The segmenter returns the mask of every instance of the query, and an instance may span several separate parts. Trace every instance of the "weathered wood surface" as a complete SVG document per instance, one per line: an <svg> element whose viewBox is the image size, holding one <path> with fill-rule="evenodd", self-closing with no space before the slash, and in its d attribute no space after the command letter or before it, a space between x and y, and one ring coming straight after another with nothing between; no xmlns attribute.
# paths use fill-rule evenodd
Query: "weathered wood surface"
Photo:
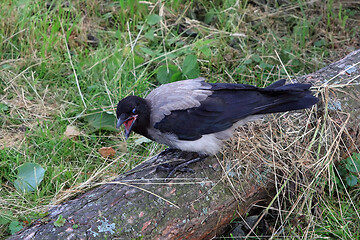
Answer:
<svg viewBox="0 0 360 240"><path fill-rule="evenodd" d="M129 173L122 175L113 182L96 188L82 195L59 206L52 208L46 218L48 222L37 221L30 227L10 239L66 239L130 239L142 236L146 239L208 239L223 231L232 218L234 213L240 204L244 214L251 204L259 199L267 199L268 186L262 185L256 185L250 178L244 190L244 201L235 197L230 191L225 181L221 181L223 172L216 158L207 159L194 166L195 174L181 174L177 177L197 177L197 179L180 179L166 183L162 180L166 174L162 172L158 173L154 170L158 164L175 159L188 158L188 156L182 156L178 153L165 153L152 158L134 169ZM64 227L54 227L54 222L60 213L66 220ZM72 224L77 224L78 228L74 229Z"/></svg>
<svg viewBox="0 0 360 240"><path fill-rule="evenodd" d="M9 239L134 239L142 236L146 239L209 239L222 233L236 212L243 215L256 202L270 200L274 191L274 186L271 176L267 178L267 182L259 182L255 176L244 179L235 187L241 195L232 192L229 187L223 169L215 157L209 158L192 166L196 173L187 173L177 174L175 179L165 184L162 178L167 174L155 171L157 165L169 161L190 157L176 152L166 152L156 156L141 164L131 171L118 177L113 182L98 186L88 192L51 209L45 219L40 219ZM330 94L329 109L349 113L350 119L347 126L357 140L359 134L358 123L360 99L359 100L360 49L351 53L343 59L328 66L314 73L294 79L299 82L311 82L322 88L328 85ZM60 214L67 220L63 227L55 227L54 222ZM353 144L356 148L360 142Z"/></svg>

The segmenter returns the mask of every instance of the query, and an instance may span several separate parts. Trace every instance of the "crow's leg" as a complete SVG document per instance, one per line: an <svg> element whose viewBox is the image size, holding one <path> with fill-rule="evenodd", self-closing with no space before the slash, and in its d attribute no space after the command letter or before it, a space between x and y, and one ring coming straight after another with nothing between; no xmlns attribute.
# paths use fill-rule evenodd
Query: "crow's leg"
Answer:
<svg viewBox="0 0 360 240"><path fill-rule="evenodd" d="M203 160L208 156L204 155L200 155L196 153L186 152L181 151L176 149L167 149L162 153L164 154L169 153L173 153L177 151L179 152L179 158L188 159L190 160L181 161L179 164L168 164L170 163L163 164L157 167L156 171L164 171L168 172L168 174L166 178L168 178L174 175L177 171L184 172L193 172L195 171L187 166L190 164L195 163Z"/></svg>
<svg viewBox="0 0 360 240"><path fill-rule="evenodd" d="M164 150L159 154L160 156L170 154L174 154L178 152L182 152L181 150L169 147L170 148L167 148Z"/></svg>
<svg viewBox="0 0 360 240"><path fill-rule="evenodd" d="M195 172L194 170L188 167L188 165L194 163L204 160L207 156L199 156L199 157L186 161L180 164L173 167L169 172L166 178L168 178L172 176L177 172L175 171L186 172Z"/></svg>

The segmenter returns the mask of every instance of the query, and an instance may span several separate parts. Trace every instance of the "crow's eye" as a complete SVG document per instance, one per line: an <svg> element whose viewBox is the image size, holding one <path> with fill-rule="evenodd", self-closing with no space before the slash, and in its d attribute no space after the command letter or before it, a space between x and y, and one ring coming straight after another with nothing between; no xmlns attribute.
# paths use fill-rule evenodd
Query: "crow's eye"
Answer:
<svg viewBox="0 0 360 240"><path fill-rule="evenodd" d="M137 111L135 107L132 111L133 114L137 114Z"/></svg>

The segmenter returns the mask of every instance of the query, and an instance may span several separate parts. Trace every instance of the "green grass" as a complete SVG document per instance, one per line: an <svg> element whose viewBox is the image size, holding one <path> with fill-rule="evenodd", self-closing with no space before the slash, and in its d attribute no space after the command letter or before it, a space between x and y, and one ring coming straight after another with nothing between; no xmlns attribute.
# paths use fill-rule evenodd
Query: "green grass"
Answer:
<svg viewBox="0 0 360 240"><path fill-rule="evenodd" d="M110 130L96 129L87 120L87 116L102 112L113 112L119 99L131 94L144 96L153 88L163 82L199 75L206 77L208 81L248 83L263 86L288 75L301 75L312 72L339 58L354 49L359 38L359 26L355 20L359 15L359 6L343 5L328 0L327 4L316 2L314 6L304 0L272 1L266 5L259 5L245 1L228 0L224 1L186 1L176 0L164 2L164 9L159 1L142 2L133 0L103 1L96 0L50 1L53 5L40 1L21 0L9 1L0 2L0 125L0 181L1 185L0 198L0 238L8 236L20 224L25 224L41 216L47 205L55 203L74 195L95 183L127 171L140 162L161 151L164 147L154 143L135 144L141 136L135 135L125 144L123 135ZM356 237L360 229L345 223L350 219L359 220L353 212L343 210L347 215L339 215L337 209L347 207L348 195L339 201L330 194L324 192L322 209L330 208L332 213L326 214L324 222L314 218L320 236ZM36 162L46 169L45 176L37 191L23 195L14 188L18 167L25 162ZM63 136L68 125L76 125L81 131L82 135L71 140ZM102 147L112 147L117 151L114 159L103 159L97 151ZM189 65L185 59L189 54L196 57L198 68L186 71ZM163 75L166 68L161 66L171 66L174 76ZM359 196L355 190L351 196ZM339 233L334 231L343 225Z"/></svg>

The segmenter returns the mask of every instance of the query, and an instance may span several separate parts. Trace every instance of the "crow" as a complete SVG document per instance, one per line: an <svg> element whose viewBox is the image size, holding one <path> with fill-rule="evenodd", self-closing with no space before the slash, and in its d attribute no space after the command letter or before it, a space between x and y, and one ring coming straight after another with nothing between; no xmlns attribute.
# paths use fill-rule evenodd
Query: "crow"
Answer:
<svg viewBox="0 0 360 240"><path fill-rule="evenodd" d="M213 155L220 151L223 140L231 137L235 128L249 121L258 119L265 114L275 113L308 108L317 103L319 99L313 96L310 90L311 84L296 83L292 84L285 84L285 79L279 80L265 88L260 88L252 85L225 83L207 83L203 77L179 81L162 85L152 91L144 98L136 96L129 96L119 101L116 111L117 119L117 128L124 124L126 140L132 131L142 135L152 140L168 146L173 149L190 152L194 152L202 156Z"/></svg>

